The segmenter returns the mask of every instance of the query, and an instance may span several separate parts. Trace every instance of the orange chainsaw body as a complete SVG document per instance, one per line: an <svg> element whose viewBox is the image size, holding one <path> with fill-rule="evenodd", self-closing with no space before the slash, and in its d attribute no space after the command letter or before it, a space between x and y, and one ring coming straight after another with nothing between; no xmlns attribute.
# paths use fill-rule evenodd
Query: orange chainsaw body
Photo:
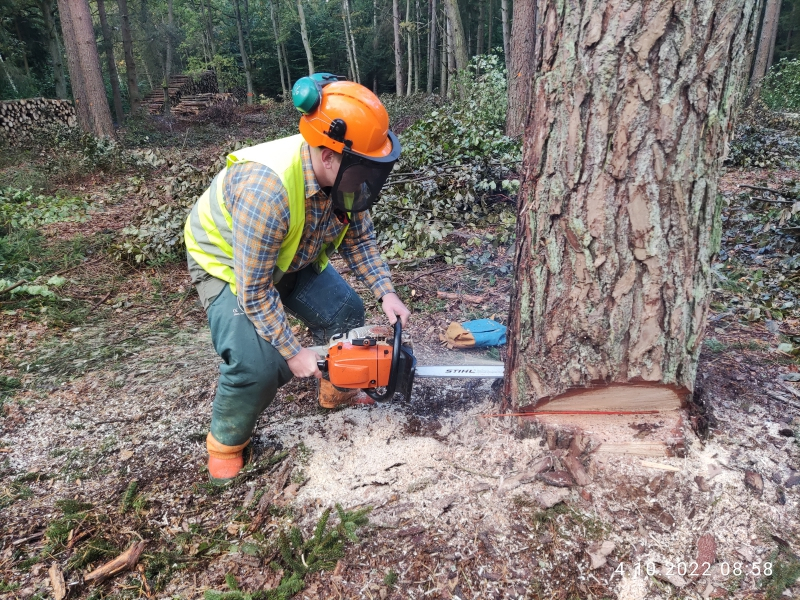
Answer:
<svg viewBox="0 0 800 600"><path fill-rule="evenodd" d="M392 346L384 342L370 339L357 340L361 343L357 345L347 341L339 342L329 348L326 358L329 377L331 383L338 387L348 389L364 389L387 386L389 382L393 350Z"/></svg>

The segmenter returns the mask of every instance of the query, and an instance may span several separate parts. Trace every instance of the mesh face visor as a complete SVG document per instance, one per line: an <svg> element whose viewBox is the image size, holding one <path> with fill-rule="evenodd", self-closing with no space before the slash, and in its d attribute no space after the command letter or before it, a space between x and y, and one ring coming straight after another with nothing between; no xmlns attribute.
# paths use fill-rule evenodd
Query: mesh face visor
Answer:
<svg viewBox="0 0 800 600"><path fill-rule="evenodd" d="M389 136L392 142L392 151L387 157L378 158L365 156L352 152L346 147L342 154L342 161L335 181L331 191L331 197L334 208L344 212L362 212L368 210L377 202L379 194L400 154L400 144L395 135L389 131Z"/></svg>

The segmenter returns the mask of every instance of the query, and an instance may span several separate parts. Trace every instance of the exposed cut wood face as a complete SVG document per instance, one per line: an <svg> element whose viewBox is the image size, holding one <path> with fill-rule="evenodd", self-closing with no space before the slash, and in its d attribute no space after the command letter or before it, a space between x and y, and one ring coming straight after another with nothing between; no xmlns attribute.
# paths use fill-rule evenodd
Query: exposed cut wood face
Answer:
<svg viewBox="0 0 800 600"><path fill-rule="evenodd" d="M536 403L532 410L563 411L657 411L661 412L676 411L685 406L687 392L676 386L666 386L643 384L615 385L611 384L574 389L551 399L543 399Z"/></svg>

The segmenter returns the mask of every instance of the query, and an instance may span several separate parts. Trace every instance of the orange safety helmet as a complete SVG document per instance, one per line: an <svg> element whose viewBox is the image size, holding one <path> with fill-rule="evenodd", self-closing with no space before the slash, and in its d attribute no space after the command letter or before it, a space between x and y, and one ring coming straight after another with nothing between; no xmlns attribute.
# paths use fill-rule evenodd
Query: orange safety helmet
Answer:
<svg viewBox="0 0 800 600"><path fill-rule="evenodd" d="M312 148L322 146L341 153L345 145L344 141L339 141L330 136L332 124L339 118L346 124L345 138L351 142L350 150L364 156L379 158L384 158L392 154L393 144L389 137L389 117L385 108L376 95L367 88L357 83L348 81L337 81L322 86L320 102L312 112L302 115L299 125L300 132Z"/></svg>
<svg viewBox="0 0 800 600"><path fill-rule="evenodd" d="M390 131L388 113L376 95L366 87L354 82L339 80L336 76L325 73L318 73L297 81L293 87L293 103L304 115L300 118L299 129L306 142L313 147L326 147L342 155L342 161L331 194L335 207L344 212L357 212L369 209L377 200L378 195L400 154L401 146L395 134Z"/></svg>

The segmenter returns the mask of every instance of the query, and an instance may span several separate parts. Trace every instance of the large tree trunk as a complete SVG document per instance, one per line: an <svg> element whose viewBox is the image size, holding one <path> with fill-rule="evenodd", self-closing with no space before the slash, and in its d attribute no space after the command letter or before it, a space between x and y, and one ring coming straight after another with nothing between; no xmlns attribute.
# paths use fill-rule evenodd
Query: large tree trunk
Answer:
<svg viewBox="0 0 800 600"><path fill-rule="evenodd" d="M414 27L415 43L415 60L414 83L414 92L419 94L421 70L421 62L420 25L421 24L419 0L415 0L415 23Z"/></svg>
<svg viewBox="0 0 800 600"><path fill-rule="evenodd" d="M494 7L493 0L489 0L489 6L487 18L488 40L487 49L487 53L491 53L493 50L492 42L493 38L493 15Z"/></svg>
<svg viewBox="0 0 800 600"><path fill-rule="evenodd" d="M400 17L399 0L393 0L393 22L394 44L395 69L396 83L396 95L401 98L404 94L403 69L403 61L400 31L400 25L401 21Z"/></svg>
<svg viewBox="0 0 800 600"><path fill-rule="evenodd" d="M377 56L379 41L378 18L377 20L378 11L377 0L373 0L373 42L372 46L373 52L373 57ZM373 73L373 81L372 83L373 91L377 96L378 92L378 70L377 65L374 65L372 69Z"/></svg>
<svg viewBox="0 0 800 600"><path fill-rule="evenodd" d="M2 57L2 54L0 54L0 67L2 67L4 72L13 91L16 96L18 94L18 90L10 74L5 65L5 61Z"/></svg>
<svg viewBox="0 0 800 600"><path fill-rule="evenodd" d="M506 123L506 134L511 137L517 137L522 135L524 131L524 124L529 110L530 88L533 74L534 54L534 41L536 37L537 24L535 16L535 0L517 0L514 5L514 14L510 47L510 69L508 75L508 107Z"/></svg>
<svg viewBox="0 0 800 600"><path fill-rule="evenodd" d="M360 71L356 48L356 43L353 30L349 0L344 0L347 18L347 29L349 33L349 42L351 46L355 72L355 81L361 84Z"/></svg>
<svg viewBox="0 0 800 600"><path fill-rule="evenodd" d="M52 9L53 0L40 0L39 5L43 15L48 42L48 48L51 58L53 66L53 72L56 96L60 99L67 99L67 90L61 48L53 14Z"/></svg>
<svg viewBox="0 0 800 600"><path fill-rule="evenodd" d="M307 59L309 72L309 75L313 75L315 72L312 50L310 45L308 33L304 11L301 0L297 0L298 15L301 32L301 36Z"/></svg>
<svg viewBox="0 0 800 600"><path fill-rule="evenodd" d="M114 130L101 73L99 59L88 0L59 0L59 8L65 41L70 38L67 48L68 61L76 105L82 105L77 114L79 123L84 131L90 132L99 137L114 137Z"/></svg>
<svg viewBox="0 0 800 600"><path fill-rule="evenodd" d="M447 19L445 14L440 20L442 31L442 40L439 55L439 70L440 74L439 89L439 95L443 98L447 96L448 78L448 45L449 39L447 33Z"/></svg>
<svg viewBox="0 0 800 600"><path fill-rule="evenodd" d="M591 3L536 0L536 13L543 29L537 40L530 114L524 147L524 180L518 203L515 286L512 294L505 392L516 406L531 406L568 398L572 407L588 406L592 385L612 386L611 403L621 408L648 399L678 406L693 388L710 292L710 264L719 244L720 224L717 182L735 111L743 92L757 20L757 0L655 0L645 5L621 0L598 0Z"/></svg>
<svg viewBox="0 0 800 600"><path fill-rule="evenodd" d="M466 45L464 30L457 0L444 0L452 39L452 49L455 61L455 66L457 71L462 71L467 69L469 60Z"/></svg>
<svg viewBox="0 0 800 600"><path fill-rule="evenodd" d="M128 94L131 112L133 114L137 113L141 104L141 96L139 92L132 38L129 13L127 4L127 0L117 0L120 14L121 30L126 67L126 75L128 90Z"/></svg>
<svg viewBox="0 0 800 600"><path fill-rule="evenodd" d="M775 36L773 34L778 21L780 10L781 0L766 0L765 8L757 51L750 80L750 89L755 88L761 81L766 73L770 56L774 43Z"/></svg>
<svg viewBox="0 0 800 600"><path fill-rule="evenodd" d="M507 73L511 72L510 60L511 56L510 43L511 39L510 26L510 20L508 0L501 0L501 14L504 57Z"/></svg>
<svg viewBox="0 0 800 600"><path fill-rule="evenodd" d="M437 60L437 26L437 0L430 0L430 18L428 42L428 60L427 83L426 92L432 95L435 75L435 67Z"/></svg>
<svg viewBox="0 0 800 600"><path fill-rule="evenodd" d="M245 44L244 32L239 0L233 0L235 16L236 20L240 51L242 58L246 81L247 91L247 104L252 106L254 95L251 67Z"/></svg>
<svg viewBox="0 0 800 600"><path fill-rule="evenodd" d="M113 52L113 42L110 29L108 23L105 9L104 0L97 0L99 18L103 35L103 42L112 90L113 99L116 119L118 124L122 125L124 118L118 73Z"/></svg>

